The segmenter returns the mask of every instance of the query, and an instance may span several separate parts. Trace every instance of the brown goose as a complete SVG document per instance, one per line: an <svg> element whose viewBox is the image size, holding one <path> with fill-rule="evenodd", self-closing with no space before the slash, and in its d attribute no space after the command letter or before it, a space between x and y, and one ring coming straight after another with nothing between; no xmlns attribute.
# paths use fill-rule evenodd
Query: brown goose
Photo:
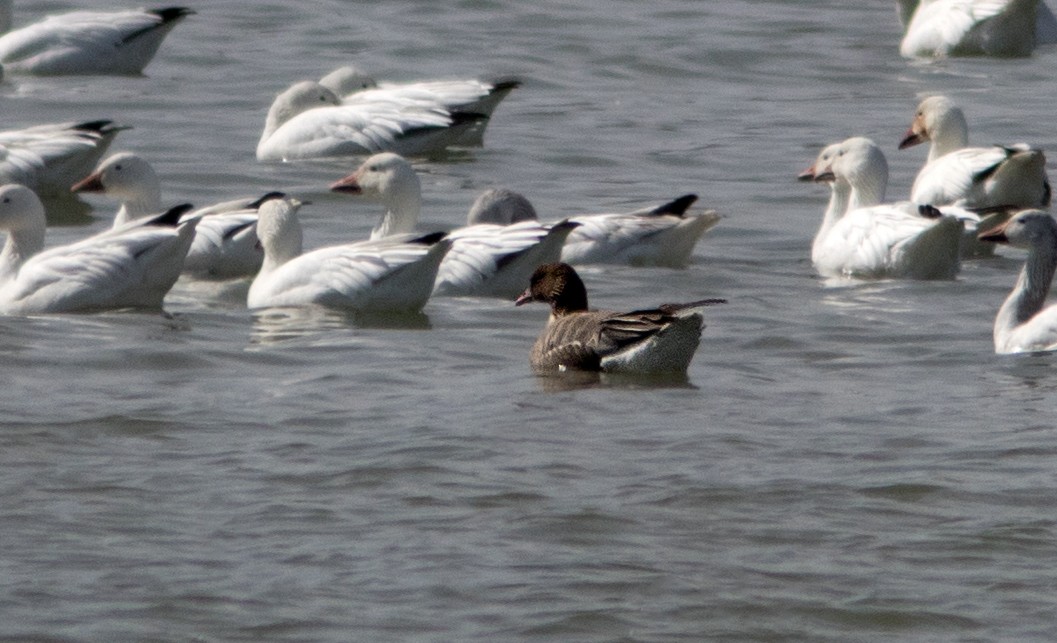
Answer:
<svg viewBox="0 0 1057 643"><path fill-rule="evenodd" d="M724 299L708 299L682 304L665 304L653 309L638 310L624 313L611 311L589 311L586 288L575 270L566 263L552 263L539 266L532 276L530 286L514 303L519 306L534 300L551 304L551 315L545 328L533 346L530 359L533 369L539 372L577 370L648 373L653 372L685 372L699 343L703 322L699 309L712 304L725 303Z"/></svg>

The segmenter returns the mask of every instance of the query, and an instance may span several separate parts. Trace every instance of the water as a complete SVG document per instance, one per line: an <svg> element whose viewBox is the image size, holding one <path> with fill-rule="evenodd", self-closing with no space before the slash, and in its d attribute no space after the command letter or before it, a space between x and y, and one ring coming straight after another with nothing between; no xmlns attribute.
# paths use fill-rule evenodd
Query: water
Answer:
<svg viewBox="0 0 1057 643"><path fill-rule="evenodd" d="M921 94L947 92L966 108L975 143L1027 141L1056 151L1057 50L1045 48L1029 60L910 63L898 57L899 22L887 2L576 3L469 0L461 2L204 3L174 31L143 78L8 79L0 87L6 126L108 117L131 126L114 145L148 157L163 178L165 200L202 203L281 188L314 202L302 210L308 247L365 237L378 209L326 191L355 161L265 166L252 155L270 98L290 83L353 61L388 79L518 75L526 82L498 109L483 148L418 165L424 180L424 227L457 224L479 190L504 185L528 194L546 220L580 212L638 207L692 191L726 217L699 246L688 270L612 268L583 270L594 304L618 308L722 295L731 303L707 310L709 326L686 380L552 380L533 377L526 358L547 310L479 299L432 300L420 317L363 321L338 314L252 315L242 306L245 288L179 284L166 305L173 316L111 314L0 319L0 418L0 636L7 640L479 641L848 640L1050 640L1054 629L1057 490L1054 356L995 357L990 338L992 318L1023 260L1015 250L972 264L952 283L873 282L830 287L814 275L807 252L828 195L794 180L823 144L861 133L875 139L889 156L892 199L906 194L925 150L895 151ZM52 206L49 243L66 242L107 226L112 204L94 197ZM73 5L50 1L16 12L18 25Z"/></svg>

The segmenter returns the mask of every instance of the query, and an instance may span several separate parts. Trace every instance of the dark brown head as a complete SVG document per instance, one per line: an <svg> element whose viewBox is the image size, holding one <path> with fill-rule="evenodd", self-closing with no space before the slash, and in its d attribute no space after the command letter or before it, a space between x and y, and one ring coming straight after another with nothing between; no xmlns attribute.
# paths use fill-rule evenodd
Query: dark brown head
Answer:
<svg viewBox="0 0 1057 643"><path fill-rule="evenodd" d="M576 272L570 265L563 263L552 263L539 266L532 275L529 288L515 300L515 305L521 305L533 301L538 301L550 304L554 315L559 316L573 312L587 311L588 307L587 293L584 284Z"/></svg>

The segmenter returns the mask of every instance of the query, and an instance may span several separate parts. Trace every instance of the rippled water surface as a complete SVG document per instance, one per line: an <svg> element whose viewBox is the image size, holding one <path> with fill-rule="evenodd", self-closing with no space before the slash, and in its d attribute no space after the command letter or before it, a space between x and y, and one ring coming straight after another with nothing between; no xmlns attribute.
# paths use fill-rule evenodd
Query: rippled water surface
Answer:
<svg viewBox="0 0 1057 643"><path fill-rule="evenodd" d="M548 312L499 300L434 299L418 317L365 320L330 313L249 314L244 287L180 283L166 302L171 319L142 313L0 319L0 637L12 640L476 641L853 640L1051 640L1057 582L1057 357L996 357L991 344L991 322L1024 257L1015 251L966 265L957 282L826 284L815 276L807 254L828 193L794 180L823 144L858 134L871 136L889 155L892 199L905 195L925 150L895 150L921 94L945 92L965 107L975 143L1028 141L1057 154L1057 49L1040 49L1032 59L909 63L898 56L899 25L890 3L668 0L603 2L410 1L207 3L172 33L144 78L8 78L0 86L5 127L108 117L130 126L113 147L144 154L163 176L165 201L198 203L279 188L313 202L302 210L308 247L364 237L378 209L325 189L355 166L355 160L285 165L255 163L253 151L269 102L286 85L353 61L385 79L518 76L525 82L497 110L483 147L422 163L425 227L457 225L478 191L500 185L524 191L548 220L586 211L630 209L693 191L725 217L698 247L689 269L584 269L594 305L619 308L722 295L731 303L707 310L709 326L686 379L538 379L528 369L526 355ZM49 243L66 242L106 227L114 205L95 196L52 205ZM18 8L18 25L74 5L51 1Z"/></svg>

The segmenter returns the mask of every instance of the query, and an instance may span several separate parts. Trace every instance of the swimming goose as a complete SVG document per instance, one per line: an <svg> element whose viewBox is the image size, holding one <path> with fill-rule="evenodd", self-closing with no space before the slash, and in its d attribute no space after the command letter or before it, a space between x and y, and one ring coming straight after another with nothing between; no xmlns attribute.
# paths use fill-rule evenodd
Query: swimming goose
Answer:
<svg viewBox="0 0 1057 643"><path fill-rule="evenodd" d="M685 267L698 240L721 219L713 210L690 213L689 208L697 199L696 195L688 194L661 205L624 213L575 215L567 220L578 225L571 232L562 250L561 260L570 264L611 263L650 266ZM507 224L522 221L535 221L537 216L534 208L522 194L506 189L491 189L479 196L468 216L469 223L487 223Z"/></svg>
<svg viewBox="0 0 1057 643"><path fill-rule="evenodd" d="M80 123L60 123L39 125L17 130L0 131L0 184L15 183L25 185L40 195L68 194L70 186L93 169L117 135L125 127L115 126L110 119Z"/></svg>
<svg viewBox="0 0 1057 643"><path fill-rule="evenodd" d="M292 197L267 200L259 211L258 233L265 255L264 261L248 292L247 305L253 309L315 305L360 312L416 312L422 309L431 294L439 265L451 244L440 234L422 236L398 235L391 238L325 247L302 254L302 231L297 215L301 203Z"/></svg>
<svg viewBox="0 0 1057 643"><path fill-rule="evenodd" d="M968 147L968 129L964 113L946 96L930 96L918 105L912 123L898 147L902 149L928 141L930 146L927 160L914 181L911 193L911 201L939 206L953 204L971 208L989 208L998 206L1035 207L1049 205L1051 193L1045 167L1046 160L1043 152L1021 144L1006 146Z"/></svg>
<svg viewBox="0 0 1057 643"><path fill-rule="evenodd" d="M916 279L952 279L960 269L959 249L964 224L953 216L945 215L937 209L908 202L882 204L888 176L887 163L881 150L868 138L854 137L823 149L812 168L801 175L800 179L830 183L831 198L812 246L812 262L822 276L868 278L898 277Z"/></svg>
<svg viewBox="0 0 1057 643"><path fill-rule="evenodd" d="M257 212L263 201L282 194L273 192L260 197L233 200L196 210L185 216L199 218L194 240L184 264L184 273L199 279L233 279L256 275L264 256L256 235ZM122 152L107 157L96 170L71 187L72 192L90 192L103 193L120 200L121 204L114 218L113 227L117 228L161 209L161 196L160 181L151 165L143 158L131 152Z"/></svg>
<svg viewBox="0 0 1057 643"><path fill-rule="evenodd" d="M652 309L638 310L624 313L589 309L586 288L576 271L567 263L554 263L540 266L532 275L529 287L514 301L517 306L534 301L546 303L552 307L548 322L532 348L530 359L531 367L538 372L577 370L642 373L659 372L685 372L697 348L704 325L700 309L705 306L725 302L721 299L708 299L682 304L665 304Z"/></svg>
<svg viewBox="0 0 1057 643"><path fill-rule="evenodd" d="M996 354L1057 350L1057 306L1043 307L1057 266L1057 223L1050 214L1040 210L1026 210L1015 215L1003 224L980 234L980 239L986 242L1008 244L1015 247L1027 249L1028 255L1015 286L998 311L994 324L993 335Z"/></svg>
<svg viewBox="0 0 1057 643"><path fill-rule="evenodd" d="M545 227L534 220L510 225L482 224L459 228L448 233L453 248L441 264L434 293L446 296L467 296L512 297L521 291L524 284L538 265L558 260L564 242L576 225L567 222ZM393 153L382 153L370 157L352 174L331 185L333 191L364 196L382 203L386 211L370 235L372 239L382 239L394 234L412 233L417 225L421 207L421 183L411 164L405 159Z"/></svg>
<svg viewBox="0 0 1057 643"><path fill-rule="evenodd" d="M160 309L165 295L179 276L184 258L191 243L197 218L178 224L177 219L191 206L180 206L154 218L150 225L107 231L68 245L42 250L46 226L43 205L35 194L25 186L10 184L0 188L0 228L6 230L8 236L0 256L0 314L60 313L117 309L135 307Z"/></svg>
<svg viewBox="0 0 1057 643"><path fill-rule="evenodd" d="M478 121L479 126L469 130L454 144L462 146L479 146L483 144L484 130L497 106L511 91L520 86L520 82L512 79L489 82L477 80L444 80L403 83L380 83L354 66L348 65L336 69L320 79L319 83L339 96L344 104L368 103L374 101L390 102L407 107L427 107L456 113L477 114L487 117Z"/></svg>
<svg viewBox="0 0 1057 643"><path fill-rule="evenodd" d="M1037 45L1057 43L1057 17L1052 12L1044 0L1039 0L1036 15L1036 22L1035 39ZM920 4L918 0L897 0L897 9L901 23L905 30L914 13ZM924 0L929 3L932 0Z"/></svg>
<svg viewBox="0 0 1057 643"><path fill-rule="evenodd" d="M320 158L365 155L387 150L410 156L434 153L456 143L463 134L475 128L484 117L479 114L452 112L431 104L422 105L404 104L393 101L360 101L345 105L330 89L312 81L301 81L278 95L271 106L256 151L256 158L261 161L285 161Z"/></svg>
<svg viewBox="0 0 1057 643"><path fill-rule="evenodd" d="M42 21L10 32L0 37L0 61L5 71L41 75L107 74L112 75L139 75L152 59L164 38L179 22L195 11L181 7L106 12L94 11L77 11L49 16ZM5 7L10 24L10 2L5 2Z"/></svg>
<svg viewBox="0 0 1057 643"><path fill-rule="evenodd" d="M925 0L917 4L909 18L900 46L900 54L907 58L926 58L981 55L1005 57L1029 57L1038 41L1052 42L1053 15L1041 0ZM900 16L908 14L913 1L901 0Z"/></svg>

